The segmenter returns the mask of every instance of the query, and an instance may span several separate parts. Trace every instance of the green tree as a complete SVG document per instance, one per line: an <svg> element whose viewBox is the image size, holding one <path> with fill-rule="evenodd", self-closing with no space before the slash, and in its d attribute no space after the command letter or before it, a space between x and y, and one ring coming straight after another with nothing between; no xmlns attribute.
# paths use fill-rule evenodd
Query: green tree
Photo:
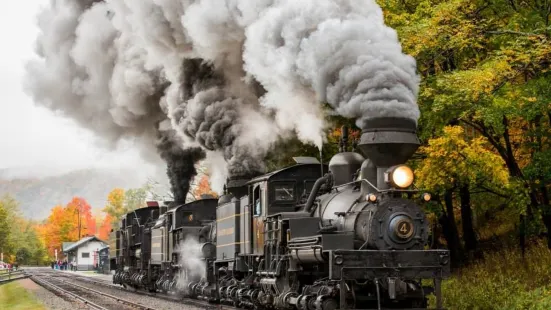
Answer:
<svg viewBox="0 0 551 310"><path fill-rule="evenodd" d="M16 261L21 264L33 263L38 265L44 263L47 258L47 254L45 246L37 234L37 225L27 220L20 216L19 203L9 195L5 195L0 200L0 247L4 253L5 260L12 262Z"/></svg>
<svg viewBox="0 0 551 310"><path fill-rule="evenodd" d="M32 254L29 250L29 249L25 247L22 247L18 249L16 253L16 261L20 264L25 264L25 265L30 263L32 258Z"/></svg>
<svg viewBox="0 0 551 310"><path fill-rule="evenodd" d="M0 200L0 252L4 253L4 255L5 255L11 251L12 245L10 241L11 233L10 224L9 226L8 217L8 213L3 203L2 204Z"/></svg>
<svg viewBox="0 0 551 310"><path fill-rule="evenodd" d="M141 187L143 188L129 189L124 193L124 199L125 197L124 204L125 210L128 212L145 206L148 190L146 187Z"/></svg>

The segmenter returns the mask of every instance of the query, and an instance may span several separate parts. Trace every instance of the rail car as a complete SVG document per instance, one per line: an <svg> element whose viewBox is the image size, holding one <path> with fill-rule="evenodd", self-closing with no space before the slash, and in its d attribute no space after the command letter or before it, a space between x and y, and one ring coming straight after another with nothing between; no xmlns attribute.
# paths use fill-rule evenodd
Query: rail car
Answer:
<svg viewBox="0 0 551 310"><path fill-rule="evenodd" d="M405 164L419 145L415 124L409 120L394 118L377 118L364 123L359 147L363 154L343 150L332 157L328 165L322 165L314 158L296 158L297 164L265 175L228 180L225 194L218 199L207 199L168 208L150 207L133 214L129 213L121 224L121 229L113 232L117 247L113 253L117 266L113 282L151 290L182 293L189 297L242 308L265 309L329 310L338 309L427 308L427 294L436 294L437 308L441 308L441 280L449 276L449 253L446 249L427 250L429 227L422 205L430 200L430 195L414 188L414 172ZM183 262L179 253L200 253L201 273ZM433 286L422 286L421 279L433 279ZM185 237L194 237L195 243L186 245ZM348 137L343 136L344 146Z"/></svg>

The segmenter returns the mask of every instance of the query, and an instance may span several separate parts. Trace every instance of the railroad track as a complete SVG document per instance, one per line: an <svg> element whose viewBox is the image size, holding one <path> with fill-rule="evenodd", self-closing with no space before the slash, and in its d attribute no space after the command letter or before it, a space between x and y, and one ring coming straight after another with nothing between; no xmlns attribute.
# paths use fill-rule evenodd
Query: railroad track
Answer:
<svg viewBox="0 0 551 310"><path fill-rule="evenodd" d="M42 271L38 273L32 272L27 272L32 275L31 279L36 278L36 276L42 277L45 275L50 278L62 278L74 280L119 290L139 295L143 295L156 298L162 299L167 301L180 303L184 305L188 305L206 309L229 310L234 310L236 309L225 305L214 305L206 301L184 298L172 295L168 295L160 293L149 292L141 290L136 290L123 287L104 280L91 279L90 277L83 276L75 274L69 274L61 272L51 271ZM72 283L62 280L58 280L63 282ZM149 308L139 308L142 309L151 309Z"/></svg>
<svg viewBox="0 0 551 310"><path fill-rule="evenodd" d="M113 309L122 310L138 309L143 310L156 310L156 309L109 294L99 291L74 283L49 276L40 276L35 274L30 278L38 284L52 291L58 295L64 295L79 301L85 304L92 309L105 310L109 310Z"/></svg>

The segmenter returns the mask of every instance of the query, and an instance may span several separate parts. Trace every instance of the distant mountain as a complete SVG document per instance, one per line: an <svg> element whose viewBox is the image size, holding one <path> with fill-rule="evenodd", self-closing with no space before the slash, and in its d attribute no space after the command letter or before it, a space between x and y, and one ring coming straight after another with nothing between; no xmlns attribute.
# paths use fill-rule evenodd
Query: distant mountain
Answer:
<svg viewBox="0 0 551 310"><path fill-rule="evenodd" d="M8 193L20 202L20 207L25 217L38 220L47 218L52 208L59 204L65 205L75 196L80 196L87 200L94 210L100 210L104 207L108 193L114 188L119 187L127 189L143 186L146 181L144 177L139 175L135 171L127 169L118 169L114 171L98 169L93 169L74 171L52 176L34 177L29 177L32 173L10 169L0 169L0 195Z"/></svg>

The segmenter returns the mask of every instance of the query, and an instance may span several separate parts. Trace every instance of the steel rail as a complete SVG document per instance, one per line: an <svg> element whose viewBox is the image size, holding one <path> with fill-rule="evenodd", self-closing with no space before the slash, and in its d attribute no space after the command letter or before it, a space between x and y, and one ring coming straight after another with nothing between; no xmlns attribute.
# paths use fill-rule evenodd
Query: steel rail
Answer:
<svg viewBox="0 0 551 310"><path fill-rule="evenodd" d="M47 287L54 290L72 297L95 309L102 310L109 310L109 309L101 306L93 302L74 293L60 287L46 280L42 279L37 279L39 278L34 276L30 278L38 284L46 288Z"/></svg>
<svg viewBox="0 0 551 310"><path fill-rule="evenodd" d="M220 304L212 304L206 301L180 297L173 295L159 293L136 289L136 290L129 289L119 285L117 285L107 281L98 279L94 279L76 274L70 274L62 272L48 271L40 271L39 274L47 274L48 277L61 277L69 279L75 279L76 281L80 281L111 288L138 295L142 295L161 299L167 301L180 303L207 309L235 310L235 308ZM66 282L67 281L59 280L58 281Z"/></svg>
<svg viewBox="0 0 551 310"><path fill-rule="evenodd" d="M145 310L156 310L155 308L151 308L139 303L136 303L129 300L118 297L117 296L106 293L83 286L72 282L59 279L55 279L55 281L58 281L87 291L90 292L112 299L120 303L121 303L134 307Z"/></svg>
<svg viewBox="0 0 551 310"><path fill-rule="evenodd" d="M176 302L206 309L210 309L235 310L235 308L224 305L218 304L211 304L207 301L188 298L172 295L165 293L150 292L143 290L132 290L116 284L102 280L90 279L92 278L84 276L78 275L71 275L63 273L62 277L69 278L74 278L78 281L86 282L102 286L104 286L139 295L143 295L160 299L172 302Z"/></svg>

